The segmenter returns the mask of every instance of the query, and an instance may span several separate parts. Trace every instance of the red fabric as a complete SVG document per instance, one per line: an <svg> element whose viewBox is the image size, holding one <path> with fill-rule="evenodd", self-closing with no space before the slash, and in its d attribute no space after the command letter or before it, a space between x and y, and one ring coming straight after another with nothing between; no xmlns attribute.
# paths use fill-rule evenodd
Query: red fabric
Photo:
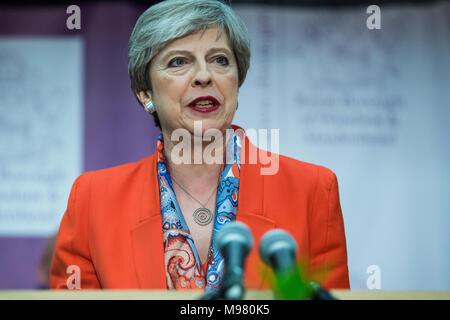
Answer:
<svg viewBox="0 0 450 320"><path fill-rule="evenodd" d="M155 154L140 161L94 172L83 173L75 182L70 193L67 209L60 226L53 258L50 277L50 288L67 289L67 279L72 275L65 272L69 265L76 265L80 268L81 288L136 289L166 289L161 216ZM321 284L326 288L349 288L346 243L343 219L340 206L337 180L335 174L327 168L280 156L278 173L274 175L261 175L262 164L248 164L250 149L255 148L245 136L242 154L239 199L236 219L247 224L253 233L255 244L246 263L245 282L248 289L268 289L262 278L268 269L262 263L258 254L259 241L264 233L273 228L282 228L291 233L297 242L300 256L307 262L310 269L325 268L328 275ZM254 149L259 156L260 149Z"/></svg>

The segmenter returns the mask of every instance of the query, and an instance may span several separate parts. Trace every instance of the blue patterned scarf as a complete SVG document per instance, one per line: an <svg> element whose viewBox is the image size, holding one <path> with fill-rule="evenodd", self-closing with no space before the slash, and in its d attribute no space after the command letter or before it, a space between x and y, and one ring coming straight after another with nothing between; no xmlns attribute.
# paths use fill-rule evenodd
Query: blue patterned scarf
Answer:
<svg viewBox="0 0 450 320"><path fill-rule="evenodd" d="M219 287L222 281L224 268L223 259L216 247L216 234L227 223L235 220L238 203L240 164L241 141L238 135L232 133L227 144L227 155L232 155L230 163L226 163L221 175L217 193L215 215L212 239L208 258L206 276L204 273L199 256L189 230L182 213L173 190L172 181L166 165L162 131L157 140L158 171L164 247L164 252L167 287L171 289L202 289L209 290Z"/></svg>

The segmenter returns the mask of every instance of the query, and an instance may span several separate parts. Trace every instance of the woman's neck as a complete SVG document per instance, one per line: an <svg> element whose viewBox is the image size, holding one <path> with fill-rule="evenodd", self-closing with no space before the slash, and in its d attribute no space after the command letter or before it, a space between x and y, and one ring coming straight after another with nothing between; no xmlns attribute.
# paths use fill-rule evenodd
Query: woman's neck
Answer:
<svg viewBox="0 0 450 320"><path fill-rule="evenodd" d="M189 138L185 137L179 141L171 141L171 134L163 132L165 158L171 177L194 193L199 194L218 186L219 181L219 177L226 159L226 148L227 142L226 136L224 133L222 141L203 141L201 137L195 137L191 134Z"/></svg>

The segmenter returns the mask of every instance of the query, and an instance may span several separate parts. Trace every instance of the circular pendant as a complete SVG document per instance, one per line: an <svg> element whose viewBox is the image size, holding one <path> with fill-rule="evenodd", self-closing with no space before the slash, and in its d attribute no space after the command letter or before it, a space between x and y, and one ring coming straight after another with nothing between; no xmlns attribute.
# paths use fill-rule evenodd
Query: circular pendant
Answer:
<svg viewBox="0 0 450 320"><path fill-rule="evenodd" d="M210 210L204 207L203 207L196 209L193 213L193 217L195 222L200 225L203 226L208 225L212 220L213 215L212 214Z"/></svg>

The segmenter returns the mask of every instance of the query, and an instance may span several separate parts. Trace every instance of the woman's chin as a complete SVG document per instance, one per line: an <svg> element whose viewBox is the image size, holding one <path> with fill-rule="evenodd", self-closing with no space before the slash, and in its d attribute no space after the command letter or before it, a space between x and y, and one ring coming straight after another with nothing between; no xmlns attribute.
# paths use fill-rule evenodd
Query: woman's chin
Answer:
<svg viewBox="0 0 450 320"><path fill-rule="evenodd" d="M196 135L200 135L198 134L204 135L205 132L209 130L218 130L222 132L226 130L231 124L231 122L227 123L222 120L212 119L199 119L197 120L192 120L187 129Z"/></svg>

